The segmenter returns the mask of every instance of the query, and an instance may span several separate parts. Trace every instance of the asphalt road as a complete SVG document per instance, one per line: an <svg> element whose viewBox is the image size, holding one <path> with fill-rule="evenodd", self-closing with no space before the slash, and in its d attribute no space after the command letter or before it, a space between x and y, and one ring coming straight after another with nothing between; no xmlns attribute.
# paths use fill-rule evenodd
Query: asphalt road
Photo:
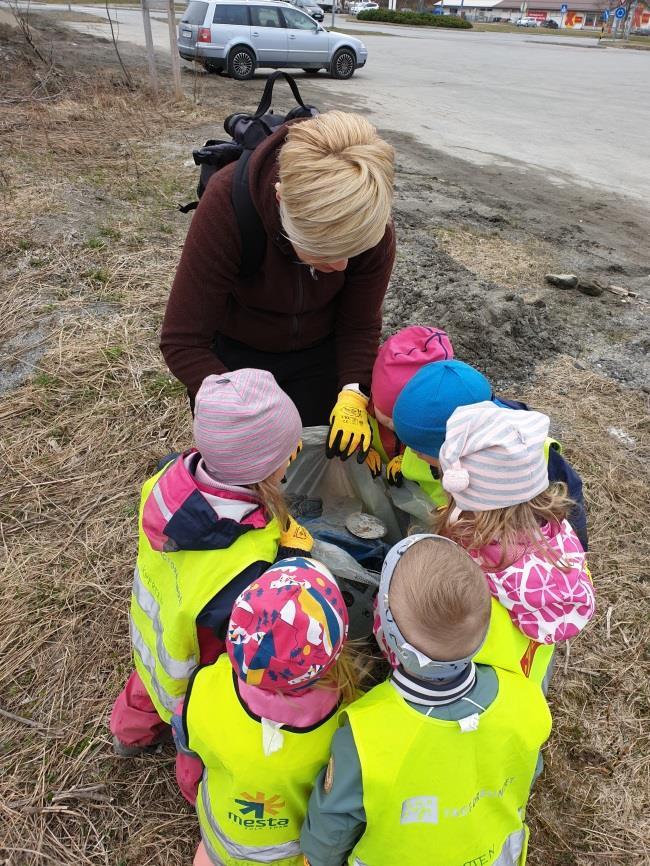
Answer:
<svg viewBox="0 0 650 866"><path fill-rule="evenodd" d="M309 82L311 90L323 89L328 104L336 104L338 94L344 108L353 105L367 112L379 128L410 134L420 142L478 165L494 164L541 169L542 179L554 184L579 183L604 191L616 191L640 200L650 198L650 155L647 144L650 127L650 101L647 96L647 82L650 75L650 52L597 47L597 40L537 34L532 30L521 34L460 32L379 25L382 31L368 32L373 25L345 21L340 15L336 25L360 36L369 48L369 63L348 82L333 81L323 74ZM118 39L144 44L140 10L112 7L112 15L118 19ZM153 24L155 44L162 50L169 50L167 26L161 15ZM69 23L78 31L109 36L108 23ZM78 11L105 17L104 7L74 7ZM33 9L67 9L67 5L41 7L32 4Z"/></svg>

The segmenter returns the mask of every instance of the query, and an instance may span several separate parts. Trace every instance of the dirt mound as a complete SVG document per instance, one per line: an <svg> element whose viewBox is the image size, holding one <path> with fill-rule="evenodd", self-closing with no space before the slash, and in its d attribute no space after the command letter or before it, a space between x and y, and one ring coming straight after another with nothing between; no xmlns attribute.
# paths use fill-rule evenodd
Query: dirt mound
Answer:
<svg viewBox="0 0 650 866"><path fill-rule="evenodd" d="M550 217L544 224L529 202L519 212L512 203L499 197L496 189L472 193L469 178L463 186L431 175L427 154L416 148L406 153L402 150L395 209L398 243L397 261L384 309L384 336L407 324L428 322L449 330L458 357L480 367L500 390L529 378L537 365L562 351L617 380L638 387L647 387L650 377L647 334L650 321L650 307L645 296L650 296L650 260L643 264L643 251L634 246L613 263L595 228L582 244L574 239L587 231L578 225L573 232L554 229ZM627 302L608 293L596 298L546 285L543 275L560 264L564 269L629 286L640 293L640 299Z"/></svg>
<svg viewBox="0 0 650 866"><path fill-rule="evenodd" d="M509 382L522 381L531 374L538 362L568 347L569 341L567 330L560 327L561 319L558 309L550 308L542 298L526 299L523 293L517 293L482 279L445 253L438 244L434 233L410 229L407 234L398 200L396 208L396 222L400 241L396 266L391 283L391 289L384 306L384 332L386 336L409 324L428 323L445 328L451 336L457 357L480 368L500 387Z"/></svg>

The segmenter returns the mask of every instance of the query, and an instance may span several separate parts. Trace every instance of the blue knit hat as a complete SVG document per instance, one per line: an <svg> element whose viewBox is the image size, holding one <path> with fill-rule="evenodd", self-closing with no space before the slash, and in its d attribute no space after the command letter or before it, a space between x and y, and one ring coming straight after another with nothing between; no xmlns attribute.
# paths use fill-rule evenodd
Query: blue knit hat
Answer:
<svg viewBox="0 0 650 866"><path fill-rule="evenodd" d="M456 360L433 362L421 368L403 388L394 406L393 419L396 434L402 442L415 451L437 458L445 438L447 421L458 407L488 400L492 398L492 388L489 382L479 371L467 364Z"/></svg>

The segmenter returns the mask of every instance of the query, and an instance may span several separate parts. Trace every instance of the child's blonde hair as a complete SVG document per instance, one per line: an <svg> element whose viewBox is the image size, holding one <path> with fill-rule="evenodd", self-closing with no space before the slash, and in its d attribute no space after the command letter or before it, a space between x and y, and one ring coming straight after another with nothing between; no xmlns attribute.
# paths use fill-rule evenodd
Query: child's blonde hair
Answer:
<svg viewBox="0 0 650 866"><path fill-rule="evenodd" d="M321 679L314 683L314 687L335 690L339 695L342 703L347 704L351 703L360 696L362 684L368 673L369 665L362 649L353 641L347 640L337 660Z"/></svg>
<svg viewBox="0 0 650 866"><path fill-rule="evenodd" d="M523 551L534 551L562 568L557 556L550 548L542 532L542 525L549 523L561 523L567 516L575 503L568 495L567 485L559 482L551 485L539 495L527 502L483 512L462 512L460 518L454 522L451 517L456 507L453 498L434 518L434 531L455 541L467 550L476 551L494 542L500 543L501 555L499 562L487 560L481 565L488 570L494 571L507 567L521 557Z"/></svg>
<svg viewBox="0 0 650 866"><path fill-rule="evenodd" d="M374 126L358 114L331 111L291 126L279 153L280 215L286 236L295 247L322 261L334 261L355 256L377 245L383 238L391 212L394 177L394 148L379 137Z"/></svg>
<svg viewBox="0 0 650 866"><path fill-rule="evenodd" d="M393 574L389 592L389 605L400 631L414 647L431 659L445 661L462 658L476 650L486 634L490 616L490 595L487 582L480 568L462 548L442 538L424 538L411 546L400 559Z"/></svg>
<svg viewBox="0 0 650 866"><path fill-rule="evenodd" d="M269 518L276 518L282 528L286 527L289 517L288 508L283 494L277 483L268 478L260 482L250 485L250 489L258 496Z"/></svg>

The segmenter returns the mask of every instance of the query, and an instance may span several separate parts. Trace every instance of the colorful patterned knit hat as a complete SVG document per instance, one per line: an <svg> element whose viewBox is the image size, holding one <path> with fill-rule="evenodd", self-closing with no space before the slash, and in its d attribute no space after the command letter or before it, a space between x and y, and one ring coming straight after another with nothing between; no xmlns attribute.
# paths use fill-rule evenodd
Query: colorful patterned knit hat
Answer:
<svg viewBox="0 0 650 866"><path fill-rule="evenodd" d="M245 486L263 481L285 464L298 445L302 430L299 413L289 396L283 392L270 372L256 369L243 369L218 375L211 375L205 378L196 396L194 420L194 441L203 458L207 471L215 481L228 485Z"/></svg>
<svg viewBox="0 0 650 866"><path fill-rule="evenodd" d="M240 594L233 607L226 640L226 649L237 676L250 685L273 691L292 691L311 685L325 674L339 656L348 633L348 616L346 606L335 579L324 565L311 559L292 557L278 562Z"/></svg>
<svg viewBox="0 0 650 866"><path fill-rule="evenodd" d="M451 342L446 332L433 327L416 325L407 327L388 338L380 348L373 368L371 392L374 406L386 416L391 417L396 400L406 383L425 365L437 361L453 359L454 354Z"/></svg>
<svg viewBox="0 0 650 866"><path fill-rule="evenodd" d="M457 408L447 422L446 437L439 454L443 488L452 495L457 506L462 511L482 512L503 508L530 501L549 486L547 459L544 452L544 443L549 429L550 419L542 413L498 407L489 400Z"/></svg>

